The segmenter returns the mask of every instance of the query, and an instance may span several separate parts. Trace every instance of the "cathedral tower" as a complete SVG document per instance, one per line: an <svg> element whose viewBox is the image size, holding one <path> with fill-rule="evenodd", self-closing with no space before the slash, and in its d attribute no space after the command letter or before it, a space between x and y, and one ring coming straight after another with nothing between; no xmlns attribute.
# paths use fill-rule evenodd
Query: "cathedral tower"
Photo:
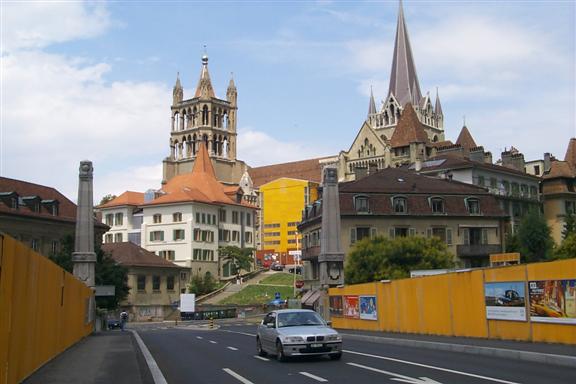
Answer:
<svg viewBox="0 0 576 384"><path fill-rule="evenodd" d="M185 100L179 74L173 89L173 99L171 108L170 151L169 155L163 162L163 184L175 176L192 171L193 165L201 144L205 144L214 167L218 180L226 183L237 184L247 168L244 162L236 159L237 139L237 88L231 78L226 95L226 99L219 99L216 95L212 85L208 68L208 56L204 55L199 79L193 97Z"/></svg>

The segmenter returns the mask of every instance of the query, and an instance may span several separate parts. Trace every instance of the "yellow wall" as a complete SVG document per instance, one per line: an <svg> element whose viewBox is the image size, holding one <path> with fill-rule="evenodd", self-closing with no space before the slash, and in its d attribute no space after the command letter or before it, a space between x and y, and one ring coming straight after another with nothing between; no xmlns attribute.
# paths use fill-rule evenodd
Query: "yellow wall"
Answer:
<svg viewBox="0 0 576 384"><path fill-rule="evenodd" d="M72 275L62 269L45 257L35 252L23 244L8 236L0 235L0 383L16 383L20 382L48 361L90 333L93 328L93 323L85 323L86 305L92 295L92 291Z"/></svg>
<svg viewBox="0 0 576 384"><path fill-rule="evenodd" d="M295 235L288 235L288 231L297 231L296 226L287 227L289 222L300 222L302 217L302 211L305 205L305 190L307 186L309 190L310 202L317 200L317 190L318 184L303 180L284 178L280 178L259 187L263 203L261 208L263 220L262 231L262 249L271 250L275 252L286 252L292 249L296 249L296 243L289 244L287 240L295 240ZM280 228L266 228L266 224L280 224ZM272 232L280 232L279 236L266 236ZM279 244L266 244L267 241L279 241ZM299 236L298 242L301 246L301 237Z"/></svg>
<svg viewBox="0 0 576 384"><path fill-rule="evenodd" d="M375 330L379 331L487 338L576 344L576 324L563 324L532 322L528 312L526 321L511 321L486 319L484 283L520 281L551 280L576 279L576 259L512 266L477 270L391 281L346 286L329 290L329 296L348 295L377 295L378 320L374 321L348 318L341 316L332 316L332 322L335 328ZM526 291L527 313L529 310L528 286Z"/></svg>

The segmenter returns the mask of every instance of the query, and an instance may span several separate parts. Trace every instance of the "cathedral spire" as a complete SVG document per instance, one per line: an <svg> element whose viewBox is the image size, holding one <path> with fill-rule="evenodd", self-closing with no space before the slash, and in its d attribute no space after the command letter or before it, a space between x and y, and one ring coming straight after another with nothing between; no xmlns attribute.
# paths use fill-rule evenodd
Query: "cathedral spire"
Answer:
<svg viewBox="0 0 576 384"><path fill-rule="evenodd" d="M435 112L437 116L443 116L443 114L439 97L438 91L438 87L436 87L436 98L434 112Z"/></svg>
<svg viewBox="0 0 576 384"><path fill-rule="evenodd" d="M183 100L183 89L180 82L179 76L179 72L177 72L177 77L176 82L173 89L173 105L177 104Z"/></svg>
<svg viewBox="0 0 576 384"><path fill-rule="evenodd" d="M407 103L417 99L419 102L422 97L412 53L403 12L402 1L400 0L394 51L393 60L390 78L389 95L393 94L398 102L403 106Z"/></svg>
<svg viewBox="0 0 576 384"><path fill-rule="evenodd" d="M371 86L371 90L369 103L368 116L369 117L377 113L376 106L373 94L373 90Z"/></svg>
<svg viewBox="0 0 576 384"><path fill-rule="evenodd" d="M208 70L208 57L205 53L202 58L202 68L200 78L196 90L195 97L206 98L214 98L216 97L212 86Z"/></svg>

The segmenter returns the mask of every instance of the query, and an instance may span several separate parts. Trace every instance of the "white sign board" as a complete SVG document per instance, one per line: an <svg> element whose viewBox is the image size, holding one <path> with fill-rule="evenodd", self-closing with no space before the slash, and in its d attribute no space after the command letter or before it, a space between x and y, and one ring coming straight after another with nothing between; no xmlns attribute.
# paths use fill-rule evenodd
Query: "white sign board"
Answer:
<svg viewBox="0 0 576 384"><path fill-rule="evenodd" d="M180 294L180 312L195 312L195 294Z"/></svg>
<svg viewBox="0 0 576 384"><path fill-rule="evenodd" d="M301 257L301 251L299 250L292 250L288 252L290 254L288 255L294 256Z"/></svg>
<svg viewBox="0 0 576 384"><path fill-rule="evenodd" d="M95 296L115 296L115 286L113 285L103 285L99 286L95 286Z"/></svg>

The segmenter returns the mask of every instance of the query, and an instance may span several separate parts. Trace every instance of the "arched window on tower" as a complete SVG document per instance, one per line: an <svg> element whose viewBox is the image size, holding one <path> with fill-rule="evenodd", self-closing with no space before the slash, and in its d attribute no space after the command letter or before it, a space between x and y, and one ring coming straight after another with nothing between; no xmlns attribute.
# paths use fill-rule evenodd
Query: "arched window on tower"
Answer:
<svg viewBox="0 0 576 384"><path fill-rule="evenodd" d="M179 131L180 129L180 114L179 112L175 112L173 117L174 121L174 129L172 130Z"/></svg>
<svg viewBox="0 0 576 384"><path fill-rule="evenodd" d="M197 137L195 133L192 137L192 155L195 156L197 152L198 148L197 147Z"/></svg>
<svg viewBox="0 0 576 384"><path fill-rule="evenodd" d="M192 111L192 127L198 126L197 125L197 112L198 112L196 107L195 105Z"/></svg>
<svg viewBox="0 0 576 384"><path fill-rule="evenodd" d="M223 142L223 155L225 158L229 158L228 137L224 137Z"/></svg>
<svg viewBox="0 0 576 384"><path fill-rule="evenodd" d="M209 117L208 106L206 105L204 105L202 111L202 125L208 125L209 121Z"/></svg>

